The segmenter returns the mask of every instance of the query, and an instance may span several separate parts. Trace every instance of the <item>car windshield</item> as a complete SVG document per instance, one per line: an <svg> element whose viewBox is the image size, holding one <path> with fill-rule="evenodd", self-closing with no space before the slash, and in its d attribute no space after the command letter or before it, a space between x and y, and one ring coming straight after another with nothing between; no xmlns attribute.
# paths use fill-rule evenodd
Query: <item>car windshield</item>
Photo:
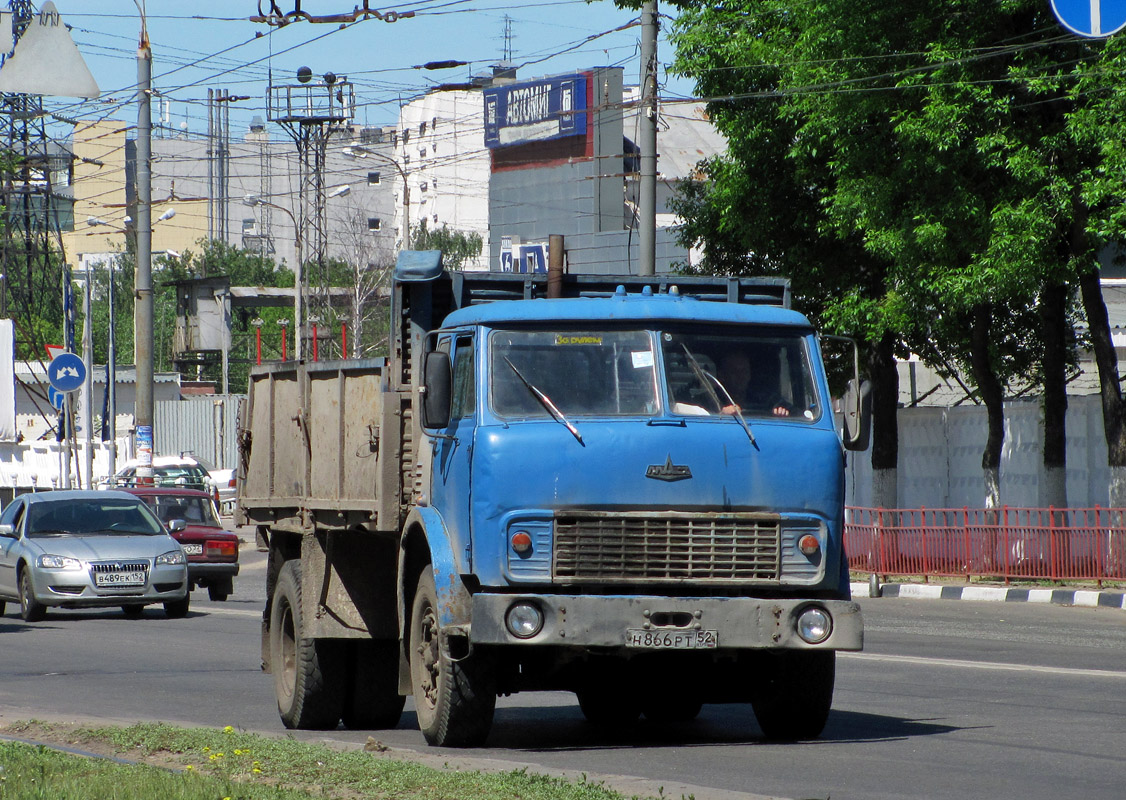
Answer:
<svg viewBox="0 0 1126 800"><path fill-rule="evenodd" d="M158 484L165 485L200 485L206 481L208 474L201 466L167 466L154 468L155 477Z"/></svg>
<svg viewBox="0 0 1126 800"><path fill-rule="evenodd" d="M157 520L144 504L138 501L110 498L102 500L74 500L43 502L31 504L28 510L27 532L30 537L63 534L85 535L110 533L115 534L158 535L163 533L163 529Z"/></svg>
<svg viewBox="0 0 1126 800"><path fill-rule="evenodd" d="M167 495L147 495L142 498L165 524L178 519L186 521L191 526L222 527L214 511L214 507L209 497Z"/></svg>
<svg viewBox="0 0 1126 800"><path fill-rule="evenodd" d="M730 414L736 409L746 417L788 417L803 421L812 421L821 415L805 340L800 332L782 331L751 335L723 330L670 330L661 332L662 355L671 410L675 414L690 416Z"/></svg>
<svg viewBox="0 0 1126 800"><path fill-rule="evenodd" d="M549 417L552 413L548 405L538 398L536 389L565 416L604 415L651 415L658 410L657 386L652 339L647 331L495 331L491 337L491 366L490 395L493 410L502 417Z"/></svg>

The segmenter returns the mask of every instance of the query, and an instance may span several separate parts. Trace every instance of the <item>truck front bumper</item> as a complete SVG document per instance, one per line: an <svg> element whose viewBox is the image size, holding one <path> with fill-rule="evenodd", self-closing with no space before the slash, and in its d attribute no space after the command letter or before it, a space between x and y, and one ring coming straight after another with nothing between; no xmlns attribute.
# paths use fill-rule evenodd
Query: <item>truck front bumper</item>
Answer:
<svg viewBox="0 0 1126 800"><path fill-rule="evenodd" d="M692 648L861 650L863 645L863 624L859 606L852 601L830 600L742 598L694 598L647 596L586 596L477 593L473 597L470 639L473 644L534 646L539 645L643 649L660 649L688 642ZM544 625L537 633L523 639L509 631L506 620L511 608L521 603L533 605L541 611ZM811 606L828 613L832 628L824 640L812 645L798 634L798 619Z"/></svg>

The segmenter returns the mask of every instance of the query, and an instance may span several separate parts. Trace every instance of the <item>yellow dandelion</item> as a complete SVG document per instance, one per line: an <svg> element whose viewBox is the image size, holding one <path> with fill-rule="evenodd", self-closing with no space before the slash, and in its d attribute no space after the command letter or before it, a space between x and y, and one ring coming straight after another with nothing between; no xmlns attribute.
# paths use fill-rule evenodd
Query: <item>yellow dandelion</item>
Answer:
<svg viewBox="0 0 1126 800"><path fill-rule="evenodd" d="M223 732L229 734L233 733L235 729L230 725L228 725L223 728Z"/></svg>

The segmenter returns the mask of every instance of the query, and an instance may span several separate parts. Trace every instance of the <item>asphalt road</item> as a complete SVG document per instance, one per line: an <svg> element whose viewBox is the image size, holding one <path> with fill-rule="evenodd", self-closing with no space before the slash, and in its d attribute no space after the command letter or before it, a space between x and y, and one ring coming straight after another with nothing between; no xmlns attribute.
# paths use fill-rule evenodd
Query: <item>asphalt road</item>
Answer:
<svg viewBox="0 0 1126 800"><path fill-rule="evenodd" d="M757 795L791 798L1017 798L1022 799L1122 797L1126 774L1121 748L1126 739L1126 611L1023 604L861 598L866 624L866 652L839 657L835 707L823 737L818 742L784 745L764 743L749 706L706 706L698 721L677 727L641 722L629 732L606 736L585 723L571 694L528 694L501 699L488 749L457 751L428 749L417 730L410 700L397 730L302 733L303 738L363 743L370 735L397 750L417 752L440 763L464 763L606 777L625 791L665 791L665 797L692 792L697 799ZM213 604L197 590L188 618L168 621L159 607L151 607L140 620L126 620L119 611L51 612L46 621L26 626L10 603L0 622L0 725L31 718L131 722L149 719L281 733L269 677L259 671L259 623L263 593L262 556L249 547L231 600Z"/></svg>

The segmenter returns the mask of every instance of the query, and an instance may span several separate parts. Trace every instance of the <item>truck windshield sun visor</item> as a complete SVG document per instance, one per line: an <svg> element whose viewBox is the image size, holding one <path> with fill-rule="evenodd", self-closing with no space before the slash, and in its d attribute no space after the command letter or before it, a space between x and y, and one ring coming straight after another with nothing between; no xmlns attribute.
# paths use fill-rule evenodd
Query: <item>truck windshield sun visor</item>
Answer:
<svg viewBox="0 0 1126 800"><path fill-rule="evenodd" d="M501 330L493 332L490 338L491 349L490 402L495 413L502 418L533 418L551 416L571 428L570 420L580 416L652 416L659 410L656 367L652 338L647 331L529 331Z"/></svg>

